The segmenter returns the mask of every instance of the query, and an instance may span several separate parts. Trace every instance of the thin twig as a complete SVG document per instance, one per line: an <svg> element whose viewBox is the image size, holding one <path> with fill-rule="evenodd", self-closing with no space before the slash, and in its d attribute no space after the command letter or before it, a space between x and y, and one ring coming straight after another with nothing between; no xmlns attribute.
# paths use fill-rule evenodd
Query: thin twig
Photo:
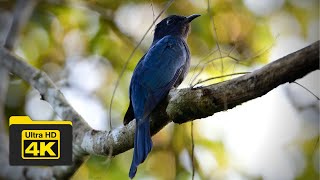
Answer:
<svg viewBox="0 0 320 180"><path fill-rule="evenodd" d="M221 51L226 54L228 54L227 55L220 57L211 59L203 63L203 65L200 71L194 76L194 74L193 74L191 79L189 83L190 87L192 87L192 85L198 76L202 73L205 68L205 64L206 65L212 62L220 59L229 58L234 61L236 61L236 64L240 64L245 65L244 63L239 63L245 61L246 61L257 58L261 56L270 50L274 44L273 44L268 47L263 49L257 54L244 60L241 60L231 55L231 53L235 48L236 47L232 48L229 52L225 52ZM195 69L200 65L200 61L195 68Z"/></svg>
<svg viewBox="0 0 320 180"><path fill-rule="evenodd" d="M151 1L151 5L153 16L153 21L155 21L155 16L153 4L153 0L149 0Z"/></svg>
<svg viewBox="0 0 320 180"><path fill-rule="evenodd" d="M192 120L191 125L191 139L192 147L191 152L192 166L192 180L194 180L195 171L194 158L194 146L195 148L194 141L194 132L193 123L194 123Z"/></svg>
<svg viewBox="0 0 320 180"><path fill-rule="evenodd" d="M319 144L319 135L318 137L314 147L312 155L313 154L316 152L317 147Z"/></svg>
<svg viewBox="0 0 320 180"><path fill-rule="evenodd" d="M203 64L203 65L200 71L195 76L195 71L192 75L192 77L189 82L190 87L192 87L193 82L195 81L197 77L201 74L205 67L205 65L206 65L216 60L222 59L223 61L223 58L231 58L229 59L236 61L238 65L240 60L236 59L237 58L232 58L230 55L233 51L235 49L235 45L227 54L226 52L224 53L228 55L222 57L220 53L220 58L214 58L209 60L204 63ZM210 56L214 53L220 49L215 49L212 51L201 60L199 62L195 67L195 69L199 67L198 66L202 63L202 61ZM218 52L223 52L222 50Z"/></svg>
<svg viewBox="0 0 320 180"><path fill-rule="evenodd" d="M194 85L192 86L193 88L197 85L211 80L222 78L236 75L240 75L249 73L251 72L237 72L239 73L235 73L219 76L218 76L206 79L198 82Z"/></svg>
<svg viewBox="0 0 320 180"><path fill-rule="evenodd" d="M295 81L293 82L291 82L298 85L307 91L312 95L318 100L320 100L319 97L307 88L299 83Z"/></svg>
<svg viewBox="0 0 320 180"><path fill-rule="evenodd" d="M224 66L222 58L222 55L219 43L219 39L217 34L216 27L215 25L213 16L211 15L210 4L210 0L208 0L207 3L207 7L208 15L209 15L213 26L213 30L214 34L213 34L215 39L216 45L218 49L220 55L221 61L220 59L221 63L221 74L223 75L224 70Z"/></svg>
<svg viewBox="0 0 320 180"><path fill-rule="evenodd" d="M202 61L206 59L216 52L217 50L218 49L214 49L202 58L201 59L194 68L195 69L197 69L202 62ZM194 79L195 74L195 70L191 76L191 78L188 84L191 85L193 82L195 78Z"/></svg>
<svg viewBox="0 0 320 180"><path fill-rule="evenodd" d="M116 82L112 95L109 108L109 122L110 130L112 130L112 118L111 111L114 98L115 94L116 91L120 81L130 61L138 48L155 23L160 17L170 6L172 4L174 0L170 0L166 5L162 11L159 14L153 22L149 27L141 39L132 52L126 61L124 65Z"/></svg>
<svg viewBox="0 0 320 180"><path fill-rule="evenodd" d="M193 84L193 83L203 71L206 67L206 65L216 60L222 59L220 57L218 58L214 58L207 61L203 63L201 70L190 80L190 82L191 80L190 85ZM227 58L227 56L226 56L222 58ZM197 67L198 66L194 67L197 68Z"/></svg>
<svg viewBox="0 0 320 180"><path fill-rule="evenodd" d="M274 44L271 44L273 45L269 45L271 46L264 49L260 50L262 51L257 54L253 56L243 60L241 60L233 56L229 55L228 57L236 61L246 61L250 60L255 59L261 56L270 50Z"/></svg>
<svg viewBox="0 0 320 180"><path fill-rule="evenodd" d="M211 20L213 22L213 26L214 34L216 37L216 45L218 49L220 57L218 58L214 58L207 61L203 64L203 66L199 72L195 76L195 72L193 73L189 82L189 84L192 88L192 85L198 76L202 73L205 68L204 66L212 62L220 59L221 60L222 70L223 68L223 62L224 58L229 58L232 60L236 61L236 64L243 64L239 62L242 61L246 61L257 58L261 56L267 52L273 47L274 43L271 44L271 46L263 49L255 55L246 59L242 60L239 59L231 55L231 54L235 48L235 46L228 52L224 52L220 47L220 46L218 42L218 38L214 22L210 13L211 13L210 8L210 0L208 0L207 3L208 3L208 7L207 10ZM195 69L202 63L202 59L196 66ZM206 56L206 58L210 56L210 55L214 53L210 53L210 54ZM224 56L222 56L222 53L227 54ZM280 36L278 35L277 34L276 39ZM233 71L234 73L234 70Z"/></svg>

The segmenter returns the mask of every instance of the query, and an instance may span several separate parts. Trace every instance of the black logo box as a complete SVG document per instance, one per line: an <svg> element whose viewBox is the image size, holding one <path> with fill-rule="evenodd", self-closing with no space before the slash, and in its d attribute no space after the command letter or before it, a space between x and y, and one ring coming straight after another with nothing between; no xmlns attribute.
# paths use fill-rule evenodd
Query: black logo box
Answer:
<svg viewBox="0 0 320 180"><path fill-rule="evenodd" d="M66 165L72 165L72 126L68 124L13 124L9 126L9 159L10 165L18 165L43 166ZM60 130L60 159L22 159L22 149L21 144L22 146L22 139L21 134L23 130Z"/></svg>

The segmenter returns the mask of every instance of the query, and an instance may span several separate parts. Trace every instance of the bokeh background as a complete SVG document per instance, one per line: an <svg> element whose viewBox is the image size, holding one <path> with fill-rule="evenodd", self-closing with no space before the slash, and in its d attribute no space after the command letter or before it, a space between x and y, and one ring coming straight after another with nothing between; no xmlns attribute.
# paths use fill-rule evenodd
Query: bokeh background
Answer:
<svg viewBox="0 0 320 180"><path fill-rule="evenodd" d="M88 1L72 0L41 0L23 30L17 43L14 52L32 65L46 72L59 87L70 103L86 120L96 130L110 130L108 121L111 96L116 82L128 58L153 21L169 1L159 0L92 0ZM320 168L319 133L319 101L307 91L296 84L284 84L266 95L241 105L225 112L221 112L207 118L194 121L195 163L195 179L227 179L234 180L257 179L275 180L308 179L319 179ZM201 86L215 83L237 77L229 76L198 84L197 82L213 77L241 72L250 72L268 63L306 46L319 39L319 1L315 0L188 0L176 0L161 17L161 19L171 14L188 15L196 13L203 15L192 23L192 31L188 38L188 42L192 55L192 66L189 75L180 87ZM191 179L192 170L191 155L191 129L190 122L179 126L171 123L153 137L154 147L144 164L139 167L136 179ZM5 108L6 116L17 115L27 115L34 119L44 120L49 119L59 119L48 103L41 101L39 93L17 77L11 75ZM105 157L91 156L74 175L71 179L127 179L132 156L132 149L109 160ZM152 43L153 27L135 53L124 72L116 92L112 109L112 127L121 126L123 117L128 105L128 88L131 76L136 64ZM0 39L2 43L8 32L15 2L10 0L0 0ZM319 71L316 71L297 81L319 97Z"/></svg>

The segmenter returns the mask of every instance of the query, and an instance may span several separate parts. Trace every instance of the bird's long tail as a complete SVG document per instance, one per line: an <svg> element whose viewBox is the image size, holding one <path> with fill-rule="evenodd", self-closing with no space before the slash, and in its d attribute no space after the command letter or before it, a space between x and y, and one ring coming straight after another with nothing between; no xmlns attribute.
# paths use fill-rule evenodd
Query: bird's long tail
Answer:
<svg viewBox="0 0 320 180"><path fill-rule="evenodd" d="M137 169L138 165L144 162L144 161L151 150L152 148L152 142L150 132L150 124L149 117L147 117L147 118L142 121L143 120L136 120L136 126L134 144L134 149L133 158L130 169L129 176L131 179L135 176Z"/></svg>

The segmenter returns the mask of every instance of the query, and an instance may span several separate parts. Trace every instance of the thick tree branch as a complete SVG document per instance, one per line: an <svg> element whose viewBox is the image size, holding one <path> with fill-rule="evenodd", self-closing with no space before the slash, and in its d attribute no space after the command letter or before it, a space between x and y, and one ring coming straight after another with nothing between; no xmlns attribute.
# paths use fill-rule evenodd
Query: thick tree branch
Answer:
<svg viewBox="0 0 320 180"><path fill-rule="evenodd" d="M151 133L155 134L167 124L172 121L176 123L183 123L197 119L210 116L217 112L230 109L245 102L259 97L267 93L278 86L287 82L292 82L319 68L319 40L311 45L271 63L253 72L237 78L216 84L208 86L192 89L189 88L177 90L171 90L166 101L162 102L151 115ZM91 154L107 155L112 147L112 155L116 155L126 151L133 147L133 142L135 125L134 120L126 126L115 129L106 136L106 132L98 132L93 130L85 134L82 147Z"/></svg>
<svg viewBox="0 0 320 180"><path fill-rule="evenodd" d="M155 134L171 121L178 123L182 123L212 115L217 112L230 109L242 103L261 96L280 85L298 79L315 70L319 69L319 40L318 42L269 64L262 68L249 74L224 82L204 87L193 89L172 90L169 94L167 100L160 104L155 112L152 113L152 124L151 128L152 134ZM32 67L19 58L15 56L4 48L0 48L0 63L10 71L23 79L38 90L44 99L49 102L55 111L64 119L68 119L72 120L74 127L74 152L77 157L83 156L86 154L95 154L108 156L109 154L116 155L126 151L133 147L133 141L135 125L134 120L126 126L122 126L110 132L92 130L74 110L67 102L61 93L51 81L46 74ZM83 163L80 159L79 164ZM81 158L75 158L76 161Z"/></svg>

